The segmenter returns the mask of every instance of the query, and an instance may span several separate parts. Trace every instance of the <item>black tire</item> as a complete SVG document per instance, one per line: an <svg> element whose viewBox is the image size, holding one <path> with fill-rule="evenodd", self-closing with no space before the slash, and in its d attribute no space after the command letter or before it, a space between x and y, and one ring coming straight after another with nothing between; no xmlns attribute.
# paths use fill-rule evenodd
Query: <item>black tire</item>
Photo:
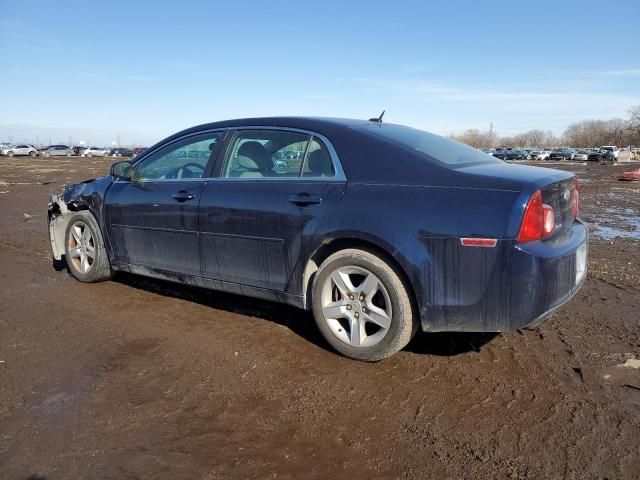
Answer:
<svg viewBox="0 0 640 480"><path fill-rule="evenodd" d="M103 281L110 279L113 274L105 247L103 238L99 227L93 215L87 211L82 211L73 214L70 218L65 231L65 259L68 267L72 275L78 280L84 282L91 283ZM80 260L74 257L70 254L70 250L77 242L72 237L72 227L81 225L89 229L93 240L92 244L94 253L93 261L87 271L82 271Z"/></svg>
<svg viewBox="0 0 640 480"><path fill-rule="evenodd" d="M36 156L36 152L31 151L29 154L29 156L34 157Z"/></svg>
<svg viewBox="0 0 640 480"><path fill-rule="evenodd" d="M418 322L415 317L415 309L407 287L402 279L402 275L388 262L368 251L357 249L346 249L335 253L327 258L320 266L313 280L312 295L312 307L315 319L319 329L326 340L334 349L343 355L350 358L368 362L375 362L391 356L406 346L417 332ZM355 347L346 343L338 338L331 330L324 317L321 297L323 286L332 273L342 267L360 267L374 274L382 284L388 293L392 309L390 325L384 337L374 345L366 347Z"/></svg>

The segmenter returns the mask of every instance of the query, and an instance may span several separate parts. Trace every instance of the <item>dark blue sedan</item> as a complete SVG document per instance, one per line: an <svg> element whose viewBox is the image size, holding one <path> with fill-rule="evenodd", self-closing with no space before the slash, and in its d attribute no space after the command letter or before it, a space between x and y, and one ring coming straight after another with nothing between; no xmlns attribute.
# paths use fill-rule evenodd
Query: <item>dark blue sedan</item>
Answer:
<svg viewBox="0 0 640 480"><path fill-rule="evenodd" d="M417 129L374 121L309 118L259 118L212 123L185 130L158 143L133 160L114 163L108 176L65 187L64 193L52 197L49 207L50 236L55 260L65 260L71 273L82 282L109 280L115 271L124 271L293 305L313 311L318 327L331 346L348 357L368 361L382 360L404 347L420 327L425 332L448 331L496 332L535 325L574 295L586 279L588 229L577 219L578 197L574 175L561 171L509 164L475 149Z"/></svg>

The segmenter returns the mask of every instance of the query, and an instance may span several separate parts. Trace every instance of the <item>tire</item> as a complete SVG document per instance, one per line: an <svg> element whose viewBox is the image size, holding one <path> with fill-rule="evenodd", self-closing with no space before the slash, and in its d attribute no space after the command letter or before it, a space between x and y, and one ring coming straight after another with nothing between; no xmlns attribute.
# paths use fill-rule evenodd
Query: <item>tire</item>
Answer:
<svg viewBox="0 0 640 480"><path fill-rule="evenodd" d="M11 151L10 150L7 154L7 156L12 157L14 156L14 153Z"/></svg>
<svg viewBox="0 0 640 480"><path fill-rule="evenodd" d="M44 157L48 157L46 158L50 157L50 153L46 152L44 155Z"/></svg>
<svg viewBox="0 0 640 480"><path fill-rule="evenodd" d="M30 153L29 151L29 155L30 157L34 157L36 156L36 152L31 151Z"/></svg>
<svg viewBox="0 0 640 480"><path fill-rule="evenodd" d="M312 291L312 306L314 317L320 331L329 344L342 355L354 359L369 362L375 362L389 357L406 346L416 333L418 325L409 291L398 272L388 263L375 254L359 249L346 249L329 256L322 264L314 277ZM358 324L358 333L350 327ZM330 307L336 316L330 316ZM342 284L342 288L338 286L335 279ZM376 285L372 289L366 285Z"/></svg>
<svg viewBox="0 0 640 480"><path fill-rule="evenodd" d="M86 154L86 156L87 158L91 158L93 156L91 155L93 154L90 153Z"/></svg>
<svg viewBox="0 0 640 480"><path fill-rule="evenodd" d="M105 247L103 238L99 227L93 215L85 210L72 214L65 230L65 258L71 274L79 281L90 283L104 281L110 279L113 274ZM93 260L89 257L93 248ZM84 233L88 230L90 234L90 238ZM80 239L85 241L84 247Z"/></svg>
<svg viewBox="0 0 640 480"><path fill-rule="evenodd" d="M69 152L67 152L66 156L69 157L71 157L71 153Z"/></svg>

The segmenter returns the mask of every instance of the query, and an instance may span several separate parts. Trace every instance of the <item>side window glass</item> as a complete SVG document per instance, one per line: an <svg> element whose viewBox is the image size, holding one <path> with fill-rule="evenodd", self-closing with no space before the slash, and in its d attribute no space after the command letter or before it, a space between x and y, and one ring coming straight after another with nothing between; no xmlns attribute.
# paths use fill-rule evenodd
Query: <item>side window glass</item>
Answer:
<svg viewBox="0 0 640 480"><path fill-rule="evenodd" d="M137 181L144 180L166 180L195 179L202 178L209 162L214 160L219 149L222 138L224 132L212 132L179 141L159 151L135 166L133 179Z"/></svg>
<svg viewBox="0 0 640 480"><path fill-rule="evenodd" d="M331 156L326 146L320 140L313 138L310 144L306 158L303 166L302 173L302 177L332 177L336 174Z"/></svg>
<svg viewBox="0 0 640 480"><path fill-rule="evenodd" d="M272 178L299 177L301 172L306 152L312 136L303 133L275 130L239 130L234 135L227 150L221 174L222 178Z"/></svg>

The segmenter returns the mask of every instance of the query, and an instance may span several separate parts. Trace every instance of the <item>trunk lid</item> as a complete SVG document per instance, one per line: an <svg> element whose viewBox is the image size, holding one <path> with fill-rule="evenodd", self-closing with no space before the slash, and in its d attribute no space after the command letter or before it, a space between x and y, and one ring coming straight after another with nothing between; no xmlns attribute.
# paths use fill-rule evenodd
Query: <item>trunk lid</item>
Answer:
<svg viewBox="0 0 640 480"><path fill-rule="evenodd" d="M514 209L514 213L508 229L513 238L517 235L526 205L529 199L537 190L541 191L543 203L552 207L554 211L555 229L553 235L546 239L555 238L570 229L573 223L573 206L574 198L577 194L575 190L575 176L568 172L548 168L502 163L489 164L473 166L457 169L458 172L474 176L468 179L470 183L493 185L493 188L514 190L522 193Z"/></svg>

